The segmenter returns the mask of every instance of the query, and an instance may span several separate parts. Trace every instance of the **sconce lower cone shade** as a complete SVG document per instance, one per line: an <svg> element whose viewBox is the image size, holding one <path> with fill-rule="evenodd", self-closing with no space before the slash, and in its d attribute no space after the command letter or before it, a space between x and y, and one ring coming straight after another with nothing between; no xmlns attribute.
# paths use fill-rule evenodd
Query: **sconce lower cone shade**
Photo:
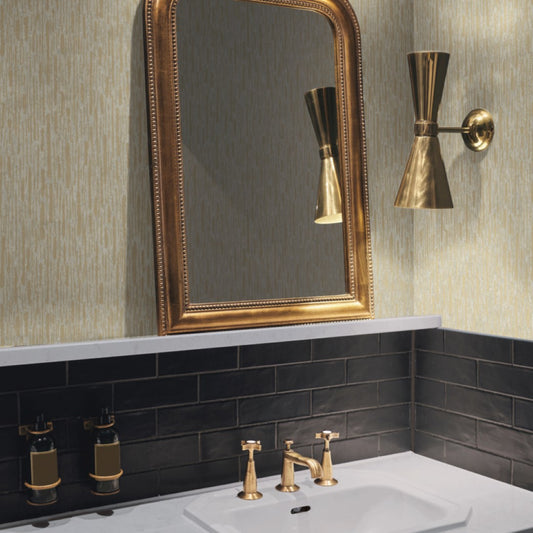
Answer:
<svg viewBox="0 0 533 533"><path fill-rule="evenodd" d="M305 98L313 126L320 148L321 167L315 215L315 223L325 224L342 222L342 199L338 176L338 165L336 161L338 151L337 146L338 133L337 122L336 96L334 87L327 87L313 89L305 94Z"/></svg>
<svg viewBox="0 0 533 533"><path fill-rule="evenodd" d="M453 204L447 179L445 169L440 150L440 145L437 137L425 136L416 136L414 140L401 184L395 202L395 207L436 209L453 208Z"/></svg>

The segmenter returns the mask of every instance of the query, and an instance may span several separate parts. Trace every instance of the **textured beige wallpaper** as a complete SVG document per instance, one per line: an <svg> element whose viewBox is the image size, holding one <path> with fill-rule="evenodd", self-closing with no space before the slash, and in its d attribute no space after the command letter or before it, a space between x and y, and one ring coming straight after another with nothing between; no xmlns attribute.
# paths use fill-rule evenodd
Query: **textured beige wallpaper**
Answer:
<svg viewBox="0 0 533 533"><path fill-rule="evenodd" d="M441 135L441 146L455 209L443 212L416 212L415 217L415 313L440 313L444 326L479 332L533 339L533 145L526 126L533 113L531 51L533 47L533 3L529 0L473 0L466 2L455 0L415 0L415 48L445 50L451 54L439 118L441 125L459 125L469 110L476 107L486 107L495 118L495 136L492 145L482 154L471 153L464 145L459 135Z"/></svg>
<svg viewBox="0 0 533 533"><path fill-rule="evenodd" d="M362 31L365 101L376 317L442 313L445 326L533 339L532 234L532 145L527 136L521 136L521 121L533 113L528 52L532 47L533 4L528 0L461 1L457 0L352 0ZM141 1L137 0L0 0L0 147L0 345L49 343L151 334L156 333L149 179L146 132ZM445 48L452 54L439 118L442 124L458 125L470 108L483 105L494 113L497 128L494 144L482 155L468 152L457 134L440 140L456 207L452 212L414 214L392 207L412 140L412 107L405 53L415 48Z"/></svg>
<svg viewBox="0 0 533 533"><path fill-rule="evenodd" d="M155 333L155 307L143 63L142 18L138 0L2 0L0 4L0 147L0 246L1 254L0 293L0 345L49 343Z"/></svg>

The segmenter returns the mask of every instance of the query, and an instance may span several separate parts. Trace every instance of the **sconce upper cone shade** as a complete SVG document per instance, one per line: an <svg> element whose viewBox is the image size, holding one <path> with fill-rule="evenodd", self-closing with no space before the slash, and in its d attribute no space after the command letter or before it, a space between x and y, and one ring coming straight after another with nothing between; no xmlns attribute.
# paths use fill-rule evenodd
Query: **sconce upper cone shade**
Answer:
<svg viewBox="0 0 533 533"><path fill-rule="evenodd" d="M415 136L404 174L395 202L395 207L437 209L454 207L451 196L437 136L437 116L442 96L449 57L449 53L441 52L416 52L408 54L408 61L411 81L413 101L415 113Z"/></svg>
<svg viewBox="0 0 533 533"><path fill-rule="evenodd" d="M311 90L304 95L313 126L320 148L321 167L315 215L315 222L321 224L342 222L342 199L338 176L338 165L336 160L338 153L337 142L338 138L337 117L336 96L334 87L325 87Z"/></svg>

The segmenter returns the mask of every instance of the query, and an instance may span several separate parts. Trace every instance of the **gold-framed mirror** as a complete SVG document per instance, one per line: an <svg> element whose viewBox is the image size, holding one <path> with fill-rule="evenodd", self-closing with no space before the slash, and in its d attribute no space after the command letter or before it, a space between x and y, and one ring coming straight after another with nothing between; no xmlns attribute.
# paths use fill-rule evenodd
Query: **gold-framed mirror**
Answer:
<svg viewBox="0 0 533 533"><path fill-rule="evenodd" d="M145 35L158 319L159 334L373 318L373 302L360 41L357 19L347 0L145 0ZM313 132L305 107L304 94L314 83L335 85L338 131L338 163L342 196L342 225L322 226L313 223L313 207L308 196L316 194L319 159ZM284 26L297 40L292 43L272 32ZM318 55L326 58L325 68L318 67ZM218 209L230 204L229 216ZM232 57L231 67L218 65ZM236 121L242 117L251 117L248 123ZM245 108L241 103L248 99L253 103ZM269 146L274 137L281 145ZM216 42L224 34L224 45ZM273 60L266 66L270 50Z"/></svg>

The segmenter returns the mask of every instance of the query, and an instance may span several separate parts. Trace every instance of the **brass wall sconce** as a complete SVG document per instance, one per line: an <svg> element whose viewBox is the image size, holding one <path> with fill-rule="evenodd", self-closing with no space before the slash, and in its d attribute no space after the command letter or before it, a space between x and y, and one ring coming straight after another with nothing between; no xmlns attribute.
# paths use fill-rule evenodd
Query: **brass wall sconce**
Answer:
<svg viewBox="0 0 533 533"><path fill-rule="evenodd" d="M394 203L395 207L436 209L453 208L453 204L437 135L441 133L457 132L462 134L463 140L468 148L477 152L485 150L492 140L494 133L494 124L491 114L483 109L475 109L468 114L460 127L438 127L437 116L443 90L449 58L449 54L445 52L428 51L408 53L408 59L415 112L414 140L401 184Z"/></svg>
<svg viewBox="0 0 533 533"><path fill-rule="evenodd" d="M337 138L338 140L337 119L337 112L335 87L326 87L322 88L316 88L306 93L305 98L313 126L320 148L321 167L314 223L323 224L329 224L342 222L342 204L341 189L339 183Z"/></svg>

